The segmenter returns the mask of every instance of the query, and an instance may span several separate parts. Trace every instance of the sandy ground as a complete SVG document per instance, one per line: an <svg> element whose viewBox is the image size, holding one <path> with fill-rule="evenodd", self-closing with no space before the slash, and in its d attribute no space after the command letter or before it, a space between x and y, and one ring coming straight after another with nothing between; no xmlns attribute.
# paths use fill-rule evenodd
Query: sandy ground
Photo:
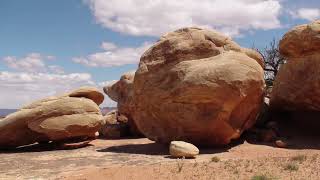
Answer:
<svg viewBox="0 0 320 180"><path fill-rule="evenodd" d="M315 180L320 179L320 143L319 138L309 137L304 138L293 138L289 149L274 148L273 144L259 144L249 143L243 140L224 148L214 148L208 149L200 148L201 154L195 159L174 159L169 156L167 146L156 144L146 138L138 139L108 140L97 139L91 142L91 145L84 148L72 150L51 150L47 147L37 145L23 148L15 151L4 151L0 152L0 179L74 179L81 180L90 179L94 180L105 179L137 179L141 180L158 179L246 179L260 178L281 179L306 179Z"/></svg>

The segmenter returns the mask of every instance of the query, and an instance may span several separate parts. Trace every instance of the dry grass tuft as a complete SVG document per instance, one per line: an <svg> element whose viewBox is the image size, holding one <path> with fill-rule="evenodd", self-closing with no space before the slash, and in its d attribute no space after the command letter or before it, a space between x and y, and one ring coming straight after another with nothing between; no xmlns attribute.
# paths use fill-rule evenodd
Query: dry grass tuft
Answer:
<svg viewBox="0 0 320 180"><path fill-rule="evenodd" d="M291 163L287 164L284 168L284 170L293 171L298 171L299 168L298 165L293 163Z"/></svg>
<svg viewBox="0 0 320 180"><path fill-rule="evenodd" d="M251 180L270 180L273 179L265 175L256 175L252 177Z"/></svg>
<svg viewBox="0 0 320 180"><path fill-rule="evenodd" d="M307 156L305 155L298 155L291 158L292 161L296 161L300 163L301 163L307 160Z"/></svg>
<svg viewBox="0 0 320 180"><path fill-rule="evenodd" d="M211 158L211 162L219 162L220 160L220 158L215 156Z"/></svg>

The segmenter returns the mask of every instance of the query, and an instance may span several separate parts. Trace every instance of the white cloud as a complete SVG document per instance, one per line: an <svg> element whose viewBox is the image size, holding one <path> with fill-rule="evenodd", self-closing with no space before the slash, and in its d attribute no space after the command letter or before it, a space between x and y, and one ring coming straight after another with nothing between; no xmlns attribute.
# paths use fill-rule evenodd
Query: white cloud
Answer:
<svg viewBox="0 0 320 180"><path fill-rule="evenodd" d="M65 74L63 67L56 65L46 65L47 61L54 60L55 56L45 56L38 53L31 53L21 58L17 58L13 56L9 56L2 58L8 67L18 71L14 72L0 71L0 108L18 108L35 100L63 93L84 86L93 86L97 87L102 91L103 85L107 85L108 82L97 83L93 81L91 75L87 73L79 73ZM116 106L116 103L105 95L105 102L100 106ZM113 49L117 47L112 45L104 43L103 46L106 49Z"/></svg>
<svg viewBox="0 0 320 180"><path fill-rule="evenodd" d="M103 42L101 46L105 51L92 54L91 54L86 57L77 57L73 58L73 61L77 63L92 67L105 67L120 66L130 64L135 64L139 62L140 58L140 57L143 53L150 45L149 43L145 43L140 46L135 48L127 47L118 47L115 45L111 43L107 42Z"/></svg>
<svg viewBox="0 0 320 180"><path fill-rule="evenodd" d="M104 42L101 44L101 48L105 50L113 50L117 48L117 46L113 43L108 42Z"/></svg>
<svg viewBox="0 0 320 180"><path fill-rule="evenodd" d="M318 8L300 8L302 9L298 9L296 13L293 13L293 16L296 18L305 19L311 21L315 20L319 18L320 18L320 9Z"/></svg>
<svg viewBox="0 0 320 180"><path fill-rule="evenodd" d="M59 74L64 74L65 73L63 68L60 66L55 65L52 65L48 66L49 70L54 73Z"/></svg>
<svg viewBox="0 0 320 180"><path fill-rule="evenodd" d="M133 35L141 36L145 35L150 36L158 36L170 31L187 26L194 26L194 25L217 29L229 35L239 35L241 30L260 29L264 30L278 28L281 26L278 16L280 15L281 7L280 0L204 0L200 1L190 0L125 0L86 0L86 1L94 15L97 22L101 24L105 27L115 31Z"/></svg>
<svg viewBox="0 0 320 180"><path fill-rule="evenodd" d="M99 87L103 87L102 88L109 85L116 83L118 80L112 80L110 81L106 81L98 83Z"/></svg>
<svg viewBox="0 0 320 180"><path fill-rule="evenodd" d="M44 56L38 53L29 53L31 54L27 54L25 57L19 58L18 58L14 56L8 56L3 58L4 61L9 68L14 69L18 71L27 72L45 72L47 71L54 72L54 73L58 71L61 73L63 72L63 68L57 65L47 66L45 61L48 60L52 60L56 58L53 56Z"/></svg>
<svg viewBox="0 0 320 180"><path fill-rule="evenodd" d="M15 58L17 57L12 56L8 56L4 58L5 63L9 66L8 67L18 70L28 71L29 72L33 72L44 71L45 69L45 64L40 54L34 53L32 53L20 59Z"/></svg>
<svg viewBox="0 0 320 180"><path fill-rule="evenodd" d="M99 87L92 79L91 75L86 73L60 74L31 73L19 72L8 72L0 72L0 108L19 108L24 105L30 103L35 100L63 93L71 90L76 89L82 86L94 86L98 87L102 92L102 87ZM115 102L111 101L107 96L102 106L115 106Z"/></svg>

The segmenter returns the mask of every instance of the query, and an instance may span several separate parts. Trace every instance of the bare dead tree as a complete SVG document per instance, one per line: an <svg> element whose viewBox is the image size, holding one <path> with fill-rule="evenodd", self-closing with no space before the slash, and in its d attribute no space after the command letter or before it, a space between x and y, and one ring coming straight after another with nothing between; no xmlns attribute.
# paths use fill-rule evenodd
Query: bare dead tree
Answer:
<svg viewBox="0 0 320 180"><path fill-rule="evenodd" d="M272 86L273 82L274 81L276 76L278 73L280 66L285 63L285 58L280 54L279 49L279 42L275 40L275 37L270 43L270 44L263 49L262 50L255 48L261 55L263 57L265 64L265 69L264 67L265 74L265 78L267 85L268 86Z"/></svg>

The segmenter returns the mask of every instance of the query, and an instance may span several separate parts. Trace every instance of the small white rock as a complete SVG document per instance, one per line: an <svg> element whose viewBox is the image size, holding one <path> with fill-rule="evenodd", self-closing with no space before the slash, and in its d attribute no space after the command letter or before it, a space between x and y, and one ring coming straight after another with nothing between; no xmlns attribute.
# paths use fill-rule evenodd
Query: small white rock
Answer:
<svg viewBox="0 0 320 180"><path fill-rule="evenodd" d="M100 134L98 131L96 132L95 133L95 138L98 138Z"/></svg>
<svg viewBox="0 0 320 180"><path fill-rule="evenodd" d="M173 157L180 158L184 157L186 158L190 158L194 157L199 154L199 149L195 146L192 144L186 142L180 141L172 141L169 148L170 154Z"/></svg>
<svg viewBox="0 0 320 180"><path fill-rule="evenodd" d="M281 140L276 140L278 141L275 141L276 146L280 148L287 148L288 144L285 142Z"/></svg>

